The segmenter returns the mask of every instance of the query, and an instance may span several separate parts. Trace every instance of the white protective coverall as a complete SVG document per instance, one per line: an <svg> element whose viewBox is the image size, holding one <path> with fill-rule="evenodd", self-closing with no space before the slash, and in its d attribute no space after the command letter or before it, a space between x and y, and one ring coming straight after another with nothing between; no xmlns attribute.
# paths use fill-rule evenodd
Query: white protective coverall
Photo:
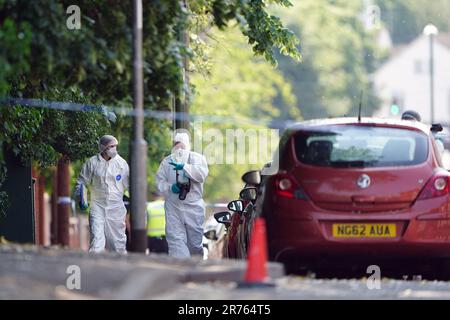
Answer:
<svg viewBox="0 0 450 320"><path fill-rule="evenodd" d="M123 202L124 191L129 188L129 165L119 154L107 161L103 158L101 154L97 154L89 159L84 165L77 180L77 187L82 184L89 187L91 192L90 203L90 216L89 218L91 238L89 252L101 252L105 250L105 247L110 250L122 253L126 253L126 244L125 223L126 209Z"/></svg>
<svg viewBox="0 0 450 320"><path fill-rule="evenodd" d="M179 171L180 176L184 173L191 181L191 186L185 200L179 200L179 194L172 192L171 187L176 181L176 172L173 166L168 163L172 161L172 156L166 157L161 163L157 173L156 180L159 191L165 195L166 237L169 248L169 255L174 257L187 258L193 254L203 256L203 227L205 216L205 208L203 200L203 185L208 174L208 168L206 160L204 156L195 152L189 151L189 143L183 135L180 140L187 146L186 155L186 161L183 170ZM178 134L173 141L177 142Z"/></svg>

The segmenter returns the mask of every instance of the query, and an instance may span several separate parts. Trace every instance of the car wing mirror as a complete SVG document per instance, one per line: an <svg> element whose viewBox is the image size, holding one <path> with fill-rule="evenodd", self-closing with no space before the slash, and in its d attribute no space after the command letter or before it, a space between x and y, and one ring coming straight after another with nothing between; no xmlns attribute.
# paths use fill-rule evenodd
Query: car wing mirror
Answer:
<svg viewBox="0 0 450 320"><path fill-rule="evenodd" d="M228 204L227 209L234 212L243 212L244 208L244 202L241 200L234 200L229 203Z"/></svg>
<svg viewBox="0 0 450 320"><path fill-rule="evenodd" d="M214 214L214 217L218 223L227 224L231 223L231 214L227 211L223 212L219 212Z"/></svg>
<svg viewBox="0 0 450 320"><path fill-rule="evenodd" d="M255 201L257 197L257 188L255 187L245 187L240 193L240 198L247 201Z"/></svg>
<svg viewBox="0 0 450 320"><path fill-rule="evenodd" d="M261 182L261 171L259 170L252 170L254 171L249 171L245 173L242 177L243 182L250 185L259 185Z"/></svg>

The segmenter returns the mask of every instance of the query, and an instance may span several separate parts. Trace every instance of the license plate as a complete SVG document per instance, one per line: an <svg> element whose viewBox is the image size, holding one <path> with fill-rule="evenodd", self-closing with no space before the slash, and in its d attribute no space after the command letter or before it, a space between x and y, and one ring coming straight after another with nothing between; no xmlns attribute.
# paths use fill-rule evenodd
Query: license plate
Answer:
<svg viewBox="0 0 450 320"><path fill-rule="evenodd" d="M340 238L393 238L397 236L396 231L396 224L333 224L333 237Z"/></svg>

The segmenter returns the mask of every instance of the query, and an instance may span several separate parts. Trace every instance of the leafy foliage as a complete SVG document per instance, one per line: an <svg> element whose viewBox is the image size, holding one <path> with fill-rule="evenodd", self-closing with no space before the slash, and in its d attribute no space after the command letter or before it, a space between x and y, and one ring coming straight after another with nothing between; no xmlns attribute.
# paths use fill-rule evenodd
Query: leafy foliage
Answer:
<svg viewBox="0 0 450 320"><path fill-rule="evenodd" d="M132 97L132 1L87 0L35 1L0 0L0 83L0 97L8 96L81 103L131 107ZM178 0L143 1L144 27L144 90L145 108L170 111L173 97L179 95L182 84L182 61L185 56L196 60L195 54L203 49L201 44L192 50L179 40L180 30L188 28L194 33L204 31L191 29L193 21L203 21L202 29L216 25L221 27L233 20L237 22L257 53L274 63L272 51L274 47L295 58L299 56L294 45L296 41L293 35L281 25L280 19L267 15L265 1L226 1L204 0L187 1L186 7ZM63 153L72 161L81 160L95 152L97 138L106 132L115 134L121 140L120 151L127 159L131 129L131 119L119 116L115 124L111 124L99 114L92 112L75 112L28 108L0 106L1 125L0 144L10 149L28 163L32 160L39 166L50 166ZM172 124L167 121L145 120L145 133L149 146L149 168L154 172L162 156L169 148L169 130ZM78 5L81 10L81 30L69 30L66 25L68 15L65 10L71 5ZM273 1L278 4L289 5L288 1Z"/></svg>
<svg viewBox="0 0 450 320"><path fill-rule="evenodd" d="M294 2L294 8L287 10L276 10L277 15L282 16L290 27L302 40L302 44L300 48L303 58L302 63L297 66L287 59L279 57L280 69L283 73L286 80L290 82L302 113L306 119L342 116L356 116L360 100L360 92L364 91L363 102L363 115L370 116L378 106L378 101L375 96L369 80L369 74L375 69L377 61L381 58L381 52L376 48L373 34L365 29L359 17L363 9L363 1L325 0L299 0Z"/></svg>
<svg viewBox="0 0 450 320"><path fill-rule="evenodd" d="M427 24L434 23L441 32L450 32L450 22L449 18L450 4L449 0L435 0L432 2L424 0L376 0L375 2L380 6L381 12L381 17L388 29L395 44L401 44L408 43L420 35Z"/></svg>
<svg viewBox="0 0 450 320"><path fill-rule="evenodd" d="M194 99L191 108L193 114L207 114L233 118L237 122L224 124L205 122L194 124L195 132L203 142L203 150L206 154L207 147L212 144L222 146L219 137L223 137L222 144L226 143L226 130L235 129L244 130L267 130L266 127L247 124L241 120L250 118L269 122L274 119L295 120L301 120L301 114L296 105L296 99L292 92L290 84L286 82L281 73L266 63L259 57L253 57L251 51L237 28L231 28L225 32L211 31L206 39L211 66L209 75L205 76L199 72L190 79L198 92ZM249 170L262 168L265 163L245 164L238 164L236 160L234 163L222 163L209 165L210 172L205 185L205 197L209 202L231 200L227 197L238 195L242 184L241 177L243 173ZM247 141L244 156L248 159L250 152L256 152L258 147ZM283 103L283 109L275 107L275 100ZM237 158L237 146L234 142L234 151ZM222 151L226 152L225 146Z"/></svg>
<svg viewBox="0 0 450 320"><path fill-rule="evenodd" d="M275 46L280 53L300 61L301 57L297 48L298 40L290 30L284 27L279 17L269 14L268 9L268 3L288 7L293 6L288 0L275 0L271 1L255 0L216 0L208 1L204 0L202 1L191 1L196 3L194 6L196 12L212 12L214 19L214 24L221 30L228 26L230 21L236 21L242 32L248 39L248 43L252 45L253 52L257 55L261 55L273 65L277 65L273 50Z"/></svg>

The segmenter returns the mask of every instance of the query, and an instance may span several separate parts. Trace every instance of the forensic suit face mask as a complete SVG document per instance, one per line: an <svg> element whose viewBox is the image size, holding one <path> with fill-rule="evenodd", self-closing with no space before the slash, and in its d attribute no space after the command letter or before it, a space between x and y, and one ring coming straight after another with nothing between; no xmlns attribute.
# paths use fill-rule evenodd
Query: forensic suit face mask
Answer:
<svg viewBox="0 0 450 320"><path fill-rule="evenodd" d="M184 149L179 145L175 145L177 146L173 147L171 155L173 161L177 163L187 163L189 155L189 151L188 151Z"/></svg>
<svg viewBox="0 0 450 320"><path fill-rule="evenodd" d="M104 152L111 158L113 158L118 154L117 149L116 147L112 147L108 149Z"/></svg>

